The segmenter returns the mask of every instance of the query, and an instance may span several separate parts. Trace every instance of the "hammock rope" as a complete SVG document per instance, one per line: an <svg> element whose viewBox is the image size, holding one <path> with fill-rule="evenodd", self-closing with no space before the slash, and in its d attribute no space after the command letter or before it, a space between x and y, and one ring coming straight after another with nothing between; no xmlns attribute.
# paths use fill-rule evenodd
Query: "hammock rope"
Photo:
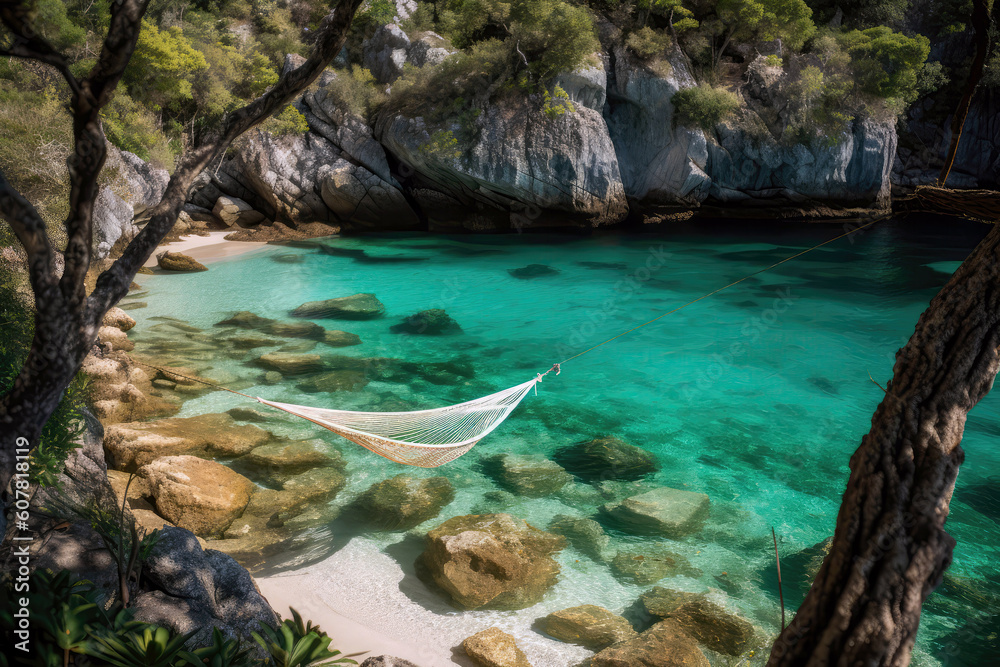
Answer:
<svg viewBox="0 0 1000 667"><path fill-rule="evenodd" d="M537 395L537 385L550 373L560 374L562 365L609 343L747 280L868 227L885 218L888 214L873 219L846 232L758 270L603 341L566 359L528 381L493 394L462 403L435 409L400 412L370 412L327 409L276 402L253 396L204 380L136 361L140 364L170 375L197 382L241 396L312 422L381 456L401 464L420 467L435 467L451 462L469 451L483 438L497 428L533 389Z"/></svg>

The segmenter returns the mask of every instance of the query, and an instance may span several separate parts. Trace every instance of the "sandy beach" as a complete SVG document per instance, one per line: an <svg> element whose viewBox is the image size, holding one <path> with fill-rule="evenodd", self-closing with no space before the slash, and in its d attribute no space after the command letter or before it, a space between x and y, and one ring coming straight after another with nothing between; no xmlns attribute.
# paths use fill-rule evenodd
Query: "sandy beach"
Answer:
<svg viewBox="0 0 1000 667"><path fill-rule="evenodd" d="M223 238L233 230L210 231L207 236L193 235L182 236L180 241L158 246L152 255L145 263L144 267L157 267L157 261L156 256L164 251L183 253L204 264L245 254L260 249L268 244L261 242L228 241Z"/></svg>
<svg viewBox="0 0 1000 667"><path fill-rule="evenodd" d="M542 603L518 612L484 611L460 612L428 589L413 575L411 563L419 551L419 540L406 540L383 548L369 538L357 537L327 559L301 569L256 579L262 594L283 617L290 617L289 606L319 625L334 638L334 647L361 662L367 657L387 654L410 660L420 667L474 667L460 646L464 638L494 625L514 636L532 664L547 667L567 667L578 664L593 653L581 647L549 639L532 628L534 621L556 610L583 603L571 598L579 594L565 577Z"/></svg>

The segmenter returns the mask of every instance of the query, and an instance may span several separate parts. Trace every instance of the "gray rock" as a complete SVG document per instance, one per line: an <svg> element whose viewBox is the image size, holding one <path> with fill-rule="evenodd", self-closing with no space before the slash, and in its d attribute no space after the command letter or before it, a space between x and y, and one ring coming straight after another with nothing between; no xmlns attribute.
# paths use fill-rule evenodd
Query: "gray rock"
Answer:
<svg viewBox="0 0 1000 667"><path fill-rule="evenodd" d="M433 66L440 64L449 56L458 52L447 47L447 42L438 34L428 31L417 35L408 52L408 62L418 67Z"/></svg>
<svg viewBox="0 0 1000 667"><path fill-rule="evenodd" d="M337 319L364 320L376 318L384 313L385 307L373 294L365 293L350 296L304 303L291 312L291 316L320 319L333 318Z"/></svg>
<svg viewBox="0 0 1000 667"><path fill-rule="evenodd" d="M570 72L564 72L557 75L554 84L563 88L569 96L574 105L581 105L603 114L603 111L607 96L607 74L602 63L598 61L596 65L586 64Z"/></svg>
<svg viewBox="0 0 1000 667"><path fill-rule="evenodd" d="M601 507L602 514L614 524L629 533L641 535L658 535L671 538L683 537L700 529L709 512L709 497L704 494L662 487L620 501L606 504Z"/></svg>
<svg viewBox="0 0 1000 667"><path fill-rule="evenodd" d="M459 141L454 153L426 150L436 133L455 130L453 125L428 125L423 118L381 113L375 121L375 134L387 150L412 167L428 183L465 207L465 214L456 223L473 230L495 230L526 227L544 223L548 225L559 224L560 219L597 226L621 221L628 211L614 147L601 114L585 106L551 117L542 111L536 99L510 99L489 105L476 120L476 133ZM479 217L469 215L469 209L483 211ZM436 224L455 224L438 218Z"/></svg>
<svg viewBox="0 0 1000 667"><path fill-rule="evenodd" d="M419 667L412 662L396 657L383 655L368 658L362 663L360 667Z"/></svg>
<svg viewBox="0 0 1000 667"><path fill-rule="evenodd" d="M113 245L124 235L127 239L137 231L132 222L134 215L133 207L120 197L109 186L101 186L94 206L93 219L93 240L97 259L107 257Z"/></svg>
<svg viewBox="0 0 1000 667"><path fill-rule="evenodd" d="M210 642L212 626L218 627L227 638L246 638L263 623L276 627L279 619L258 591L250 574L231 557L218 551L202 549L193 533L179 528L165 527L151 552L144 570L144 577L156 591L138 597L135 603L137 620L164 625L182 633L199 629L193 641L197 645Z"/></svg>
<svg viewBox="0 0 1000 667"><path fill-rule="evenodd" d="M363 48L363 63L365 68L369 69L378 82L385 84L394 82L402 73L411 44L410 40L406 34L399 26L390 24L379 27L371 38L365 41Z"/></svg>

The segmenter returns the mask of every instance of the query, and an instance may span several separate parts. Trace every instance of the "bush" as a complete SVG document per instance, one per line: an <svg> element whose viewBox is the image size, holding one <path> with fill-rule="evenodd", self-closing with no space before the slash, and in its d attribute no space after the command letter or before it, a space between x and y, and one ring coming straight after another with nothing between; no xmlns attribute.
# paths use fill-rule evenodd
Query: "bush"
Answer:
<svg viewBox="0 0 1000 667"><path fill-rule="evenodd" d="M917 98L918 92L918 74L923 67L930 50L929 40L920 34L910 38L887 27L878 27L860 31L855 30L842 35L841 41L851 58L851 65L857 87L862 92L883 99L897 98L907 104Z"/></svg>
<svg viewBox="0 0 1000 667"><path fill-rule="evenodd" d="M567 113L574 113L575 109L567 92L560 86L556 85L551 94L547 89L544 93L543 111L551 118L556 118Z"/></svg>
<svg viewBox="0 0 1000 667"><path fill-rule="evenodd" d="M625 45L630 49L640 58L648 61L663 55L670 46L672 41L670 35L663 31L658 31L647 26L628 35Z"/></svg>
<svg viewBox="0 0 1000 667"><path fill-rule="evenodd" d="M102 111L102 117L106 138L113 144L122 150L131 152L156 167L172 171L176 153L169 139L160 128L154 115L126 94L119 92Z"/></svg>
<svg viewBox="0 0 1000 667"><path fill-rule="evenodd" d="M336 76L328 85L326 89L331 96L355 114L368 120L376 108L385 101L386 95L369 70L355 64L348 70L338 71Z"/></svg>
<svg viewBox="0 0 1000 667"><path fill-rule="evenodd" d="M739 108L739 100L735 94L723 88L703 84L698 86L679 90L673 97L671 101L675 108L675 119L678 124L693 127L699 127L706 131L712 130L714 126Z"/></svg>
<svg viewBox="0 0 1000 667"><path fill-rule="evenodd" d="M260 125L260 130L267 132L272 135L277 136L284 136L301 135L308 131L309 127L306 117L292 105L288 105L279 113L269 118Z"/></svg>

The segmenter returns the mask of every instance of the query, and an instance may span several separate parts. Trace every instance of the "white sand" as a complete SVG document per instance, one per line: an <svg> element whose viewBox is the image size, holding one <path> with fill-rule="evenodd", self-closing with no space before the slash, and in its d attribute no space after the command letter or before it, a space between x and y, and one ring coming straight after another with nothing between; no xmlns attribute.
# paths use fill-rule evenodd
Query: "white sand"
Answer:
<svg viewBox="0 0 1000 667"><path fill-rule="evenodd" d="M206 265L214 261L237 256L265 247L267 243L259 242L228 241L223 238L234 230L210 231L207 236L191 235L181 237L179 241L158 246L152 255L143 266L152 267L157 265L156 256L166 250L183 253Z"/></svg>
<svg viewBox="0 0 1000 667"><path fill-rule="evenodd" d="M410 660L420 667L469 667L473 664L459 647L464 638L494 625L514 636L532 664L538 667L567 667L578 664L593 652L550 639L532 629L533 621L553 611L582 603L557 592L538 605L518 612L459 612L414 578L411 566L407 575L399 563L410 564L416 557L402 544L392 545L388 548L399 560L387 554L371 539L359 536L324 561L298 570L257 579L258 586L271 605L285 617L290 617L290 605L334 638L334 647L362 662L366 657L387 654Z"/></svg>

